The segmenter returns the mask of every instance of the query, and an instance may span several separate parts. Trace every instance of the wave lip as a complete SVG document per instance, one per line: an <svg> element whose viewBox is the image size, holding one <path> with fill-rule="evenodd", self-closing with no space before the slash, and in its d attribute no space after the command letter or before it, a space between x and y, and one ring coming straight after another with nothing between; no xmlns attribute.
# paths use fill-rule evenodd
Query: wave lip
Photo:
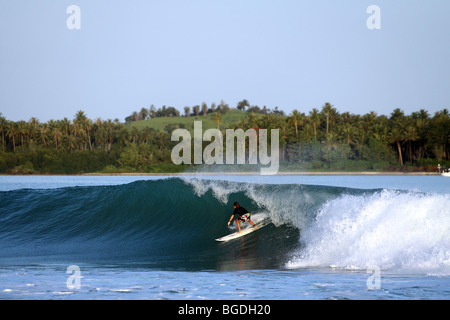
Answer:
<svg viewBox="0 0 450 320"><path fill-rule="evenodd" d="M312 266L332 267L355 270L366 270L374 266L389 272L450 275L450 214L448 210L450 203L450 195L425 194L414 192L401 192L388 190L369 195L361 196L345 195L333 200L324 203L318 212L313 224L302 233L301 240L305 247L293 258L287 264L287 268L296 268Z"/></svg>

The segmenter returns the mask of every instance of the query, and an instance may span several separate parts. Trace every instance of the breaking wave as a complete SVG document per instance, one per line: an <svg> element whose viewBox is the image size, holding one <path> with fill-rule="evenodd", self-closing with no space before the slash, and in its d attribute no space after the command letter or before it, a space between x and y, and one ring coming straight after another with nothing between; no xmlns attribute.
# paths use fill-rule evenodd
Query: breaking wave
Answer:
<svg viewBox="0 0 450 320"><path fill-rule="evenodd" d="M289 184L252 184L237 182L171 178L167 179L134 182L126 185L81 187L36 190L28 189L0 192L0 263L15 261L60 261L100 263L121 263L143 265L156 268L217 270L322 267L362 270L374 266L395 272L450 274L450 194L441 195L378 189L366 190L335 187ZM252 213L254 221L270 220L271 224L245 237L226 243L218 243L213 240L235 230L226 226L235 200Z"/></svg>

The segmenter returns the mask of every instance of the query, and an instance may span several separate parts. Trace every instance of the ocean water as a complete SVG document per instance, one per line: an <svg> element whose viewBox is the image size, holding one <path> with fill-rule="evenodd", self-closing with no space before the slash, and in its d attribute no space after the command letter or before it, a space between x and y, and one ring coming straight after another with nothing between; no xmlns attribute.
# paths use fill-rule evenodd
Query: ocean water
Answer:
<svg viewBox="0 0 450 320"><path fill-rule="evenodd" d="M450 299L450 179L439 176L272 176L195 176L0 176L0 299L122 299L225 300L380 299ZM226 226L235 200L251 212L253 222L270 221L269 225L245 237L225 243L217 243L214 239L235 231L235 226Z"/></svg>

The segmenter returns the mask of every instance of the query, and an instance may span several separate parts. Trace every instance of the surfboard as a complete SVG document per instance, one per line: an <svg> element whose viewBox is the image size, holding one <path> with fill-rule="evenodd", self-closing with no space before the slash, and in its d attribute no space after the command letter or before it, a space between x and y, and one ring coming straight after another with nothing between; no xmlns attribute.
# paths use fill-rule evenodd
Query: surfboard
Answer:
<svg viewBox="0 0 450 320"><path fill-rule="evenodd" d="M215 240L219 242L225 242L242 237L260 229L269 224L269 223L265 222L267 223L260 223L256 224L256 228L254 227L250 227L243 229L241 229L241 232L236 232L220 238L216 239Z"/></svg>

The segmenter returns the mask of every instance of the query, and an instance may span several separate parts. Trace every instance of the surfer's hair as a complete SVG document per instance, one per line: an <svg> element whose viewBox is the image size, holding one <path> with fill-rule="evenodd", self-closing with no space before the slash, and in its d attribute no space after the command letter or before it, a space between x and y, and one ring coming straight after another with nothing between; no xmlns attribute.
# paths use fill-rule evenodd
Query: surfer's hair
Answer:
<svg viewBox="0 0 450 320"><path fill-rule="evenodd" d="M234 202L233 206L240 207L239 203L238 202Z"/></svg>

